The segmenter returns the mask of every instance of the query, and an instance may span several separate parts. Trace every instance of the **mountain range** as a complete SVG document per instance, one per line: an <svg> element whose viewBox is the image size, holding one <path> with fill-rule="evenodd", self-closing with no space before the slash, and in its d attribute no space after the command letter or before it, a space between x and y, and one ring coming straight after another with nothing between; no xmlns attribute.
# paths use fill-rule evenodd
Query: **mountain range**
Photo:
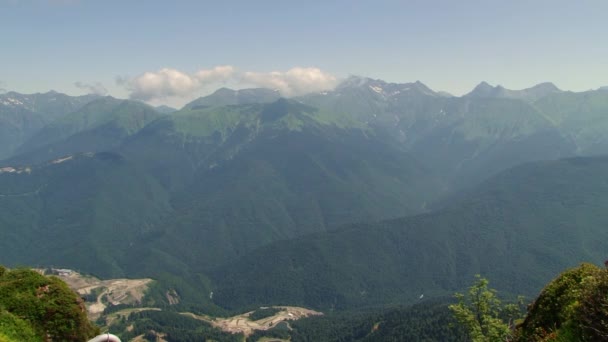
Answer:
<svg viewBox="0 0 608 342"><path fill-rule="evenodd" d="M4 159L14 154L16 149L27 141L38 131L55 120L64 115L72 112L80 108L89 102L97 98L97 95L87 95L74 97L52 91L44 94L34 94L28 95L11 92L0 94L0 159Z"/></svg>
<svg viewBox="0 0 608 342"><path fill-rule="evenodd" d="M92 95L72 97L54 92L26 95L11 92L0 95L0 252L2 263L68 267L101 276L140 276L160 278L159 286L177 288L182 296L182 305L233 310L254 305L298 304L331 310L416 301L420 295L443 296L464 287L473 274L482 272L497 280L504 292L532 294L552 275L583 260L600 262L605 245L606 161L601 155L608 154L608 93L602 89L578 93L562 91L549 82L519 91L481 83L469 94L459 97L432 90L420 82L399 84L352 76L333 90L286 99L271 89L218 90L177 110L149 106L140 102Z"/></svg>

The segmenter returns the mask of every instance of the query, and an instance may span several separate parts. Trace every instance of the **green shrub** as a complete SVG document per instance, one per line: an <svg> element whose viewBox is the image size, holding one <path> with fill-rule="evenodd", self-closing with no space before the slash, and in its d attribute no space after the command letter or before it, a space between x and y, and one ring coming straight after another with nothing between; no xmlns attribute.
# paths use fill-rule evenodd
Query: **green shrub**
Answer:
<svg viewBox="0 0 608 342"><path fill-rule="evenodd" d="M42 337L37 336L31 325L27 322L8 312L0 309L0 342L9 341L21 342L30 341L42 341Z"/></svg>
<svg viewBox="0 0 608 342"><path fill-rule="evenodd" d="M37 336L48 336L54 340L61 341L81 341L89 339L99 333L99 329L93 326L88 320L82 299L75 293L60 279L55 277L47 277L28 269L17 269L9 271L4 270L0 278L0 307L12 316L17 317L28 325ZM13 320L11 324L21 324ZM19 339L25 341L28 339Z"/></svg>
<svg viewBox="0 0 608 342"><path fill-rule="evenodd" d="M545 287L537 299L530 306L526 318L518 328L518 341L603 341L608 340L608 275L607 271L591 264L582 264L581 266L565 271Z"/></svg>

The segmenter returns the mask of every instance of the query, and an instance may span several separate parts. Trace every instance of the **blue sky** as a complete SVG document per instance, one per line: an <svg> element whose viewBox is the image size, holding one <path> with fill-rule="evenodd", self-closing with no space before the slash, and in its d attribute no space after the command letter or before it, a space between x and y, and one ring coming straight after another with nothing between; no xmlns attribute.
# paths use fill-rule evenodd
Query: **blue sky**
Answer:
<svg viewBox="0 0 608 342"><path fill-rule="evenodd" d="M90 90L105 91L114 96L139 98L155 103L179 104L224 85L235 87L254 86L275 86L292 94L329 86L352 74L399 82L421 81L434 89L463 95L482 80L517 90L550 80L563 89L579 91L608 85L608 1L517 0L373 1L178 1L0 0L0 88L22 92L44 92L52 89L70 94L80 94ZM228 66L232 69L215 69L219 66Z"/></svg>

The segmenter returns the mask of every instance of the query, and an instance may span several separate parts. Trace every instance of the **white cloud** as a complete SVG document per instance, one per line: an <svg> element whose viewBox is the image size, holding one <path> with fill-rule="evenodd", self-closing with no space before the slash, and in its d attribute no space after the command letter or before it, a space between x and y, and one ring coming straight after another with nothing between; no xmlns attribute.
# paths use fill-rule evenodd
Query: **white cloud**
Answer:
<svg viewBox="0 0 608 342"><path fill-rule="evenodd" d="M116 80L118 84L126 86L130 93L130 98L148 101L148 100L161 99L171 97L186 97L208 84L228 81L234 72L233 66L218 66L209 70L200 70L192 74L188 74L175 69L168 68L164 68L154 72L146 72L141 75L130 80L119 77Z"/></svg>
<svg viewBox="0 0 608 342"><path fill-rule="evenodd" d="M324 72L318 68L310 67L306 68L296 67L284 72L275 71L266 73L252 72L245 72L242 77L241 82L246 84L279 90L283 96L296 96L314 92L333 89L337 84L337 79L332 75Z"/></svg>
<svg viewBox="0 0 608 342"><path fill-rule="evenodd" d="M99 95L106 95L108 92L106 88L99 82L97 82L92 84L84 83L79 81L74 83L74 87L75 86L80 89L87 91L87 93Z"/></svg>
<svg viewBox="0 0 608 342"><path fill-rule="evenodd" d="M223 84L229 83L243 86L268 88L280 91L283 96L293 96L302 95L307 93L333 89L337 83L337 78L314 67L305 68L296 67L284 72L276 71L264 73L258 72L246 72L238 73L233 66L227 65L223 66L217 66L211 69L203 69L190 74L171 68L164 68L154 72L146 72L134 78L116 77L116 84L123 86L130 92L130 98L153 102L165 99L191 98L205 88L213 86L217 87Z"/></svg>
<svg viewBox="0 0 608 342"><path fill-rule="evenodd" d="M198 81L194 78L177 70L168 68L164 68L156 72L146 72L128 82L127 86L131 92L130 97L135 99L148 100L156 98L164 98L174 96L186 96L195 90L200 86Z"/></svg>
<svg viewBox="0 0 608 342"><path fill-rule="evenodd" d="M204 83L225 82L231 79L235 72L235 68L231 66L228 65L224 66L216 66L215 68L208 70L200 70L193 75L201 82Z"/></svg>

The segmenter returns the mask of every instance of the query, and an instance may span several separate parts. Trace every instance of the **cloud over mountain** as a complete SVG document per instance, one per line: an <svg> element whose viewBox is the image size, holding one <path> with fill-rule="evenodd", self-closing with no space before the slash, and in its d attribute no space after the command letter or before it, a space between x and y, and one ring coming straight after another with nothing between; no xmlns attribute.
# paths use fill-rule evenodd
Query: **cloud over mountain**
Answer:
<svg viewBox="0 0 608 342"><path fill-rule="evenodd" d="M249 84L261 87L279 90L283 96L295 96L318 91L333 89L337 83L337 79L332 75L324 72L318 68L310 67L306 68L296 67L284 72L275 71L266 73L250 72L244 72L242 79L243 83Z"/></svg>
<svg viewBox="0 0 608 342"><path fill-rule="evenodd" d="M231 66L219 66L208 70L200 70L192 74L188 74L172 68L164 68L154 72L146 72L130 80L119 79L117 83L125 85L130 92L130 97L134 99L147 100L160 99L170 97L186 97L195 91L200 89L207 84L219 82L224 82L230 79L234 73L234 68Z"/></svg>
<svg viewBox="0 0 608 342"><path fill-rule="evenodd" d="M337 78L317 68L311 67L306 68L300 67L295 67L286 71L258 72L237 72L234 66L224 65L226 66L217 66L211 69L202 69L191 74L170 68L165 68L152 72L146 72L132 79L117 77L117 84L126 87L130 94L130 98L139 100L150 101L174 97L184 98L189 97L207 86L223 84L230 82L243 86L276 89L284 96L294 96L322 90L332 89L337 83Z"/></svg>

